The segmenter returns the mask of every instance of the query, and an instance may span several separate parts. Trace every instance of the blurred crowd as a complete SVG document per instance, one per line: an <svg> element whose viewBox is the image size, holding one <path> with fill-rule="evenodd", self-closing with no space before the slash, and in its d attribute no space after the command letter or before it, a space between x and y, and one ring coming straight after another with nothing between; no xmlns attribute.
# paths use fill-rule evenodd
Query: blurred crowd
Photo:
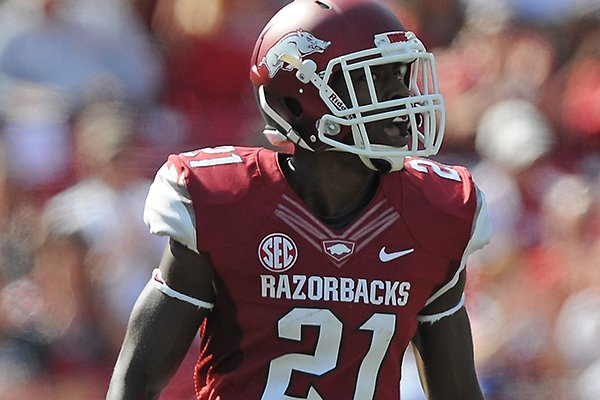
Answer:
<svg viewBox="0 0 600 400"><path fill-rule="evenodd" d="M7 400L43 399L103 399L132 304L158 261L165 242L148 234L141 218L148 182L169 153L222 144L266 145L248 76L250 54L260 28L286 0L5 0L0 2L0 398ZM495 230L491 245L471 257L467 304L473 326L478 372L488 400L596 400L600 398L600 0L386 0L434 54L447 109L447 130L439 161L467 165L486 195ZM192 400L191 355L163 396L168 400ZM408 356L403 400L423 399Z"/></svg>

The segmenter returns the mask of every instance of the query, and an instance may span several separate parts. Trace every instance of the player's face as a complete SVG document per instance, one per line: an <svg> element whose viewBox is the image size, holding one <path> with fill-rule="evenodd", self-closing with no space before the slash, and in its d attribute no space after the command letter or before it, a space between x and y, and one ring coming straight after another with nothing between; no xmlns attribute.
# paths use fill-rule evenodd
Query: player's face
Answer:
<svg viewBox="0 0 600 400"><path fill-rule="evenodd" d="M383 101L403 98L409 96L410 92L406 84L407 76L411 71L406 64L394 63L375 66L371 67L371 75L378 101ZM407 116L405 116L366 123L370 143L399 147L407 146L409 138L409 121ZM373 102L368 85L368 79L364 70L360 69L350 72L359 105L366 105ZM333 83L333 87L343 100L350 105L350 101L343 80L342 78ZM370 114L364 112L365 116Z"/></svg>

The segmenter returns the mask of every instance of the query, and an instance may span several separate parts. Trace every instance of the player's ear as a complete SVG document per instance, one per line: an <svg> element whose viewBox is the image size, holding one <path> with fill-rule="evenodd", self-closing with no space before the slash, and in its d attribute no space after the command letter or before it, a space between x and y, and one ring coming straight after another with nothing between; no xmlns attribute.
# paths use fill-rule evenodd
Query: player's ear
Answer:
<svg viewBox="0 0 600 400"><path fill-rule="evenodd" d="M304 111L302 106L298 100L294 98L288 97L284 97L283 100L284 104L293 115L297 117L301 117L303 115Z"/></svg>

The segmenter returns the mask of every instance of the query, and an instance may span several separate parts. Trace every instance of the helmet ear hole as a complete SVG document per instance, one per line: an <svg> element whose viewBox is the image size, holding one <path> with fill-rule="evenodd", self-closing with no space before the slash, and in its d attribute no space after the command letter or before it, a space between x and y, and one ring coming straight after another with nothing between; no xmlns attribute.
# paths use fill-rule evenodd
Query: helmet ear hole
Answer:
<svg viewBox="0 0 600 400"><path fill-rule="evenodd" d="M332 6L322 1L318 0L316 0L315 3L321 7L323 9L332 9Z"/></svg>
<svg viewBox="0 0 600 400"><path fill-rule="evenodd" d="M284 105L286 106L295 117L301 117L304 111L303 108L297 99L290 97L284 97L283 100Z"/></svg>

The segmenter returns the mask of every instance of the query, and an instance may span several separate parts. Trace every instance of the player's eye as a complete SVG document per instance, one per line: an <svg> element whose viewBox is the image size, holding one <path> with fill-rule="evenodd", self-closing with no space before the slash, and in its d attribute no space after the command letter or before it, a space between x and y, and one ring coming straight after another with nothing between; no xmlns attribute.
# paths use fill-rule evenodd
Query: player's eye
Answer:
<svg viewBox="0 0 600 400"><path fill-rule="evenodd" d="M394 70L394 74L396 78L400 80L404 80L407 72L408 70L408 65L404 64L398 64L396 68Z"/></svg>
<svg viewBox="0 0 600 400"><path fill-rule="evenodd" d="M353 80L357 82L363 82L367 81L367 75L369 72L371 76L374 81L376 78L376 74L371 71L370 69L366 70L365 69L361 69L356 71L353 75Z"/></svg>

